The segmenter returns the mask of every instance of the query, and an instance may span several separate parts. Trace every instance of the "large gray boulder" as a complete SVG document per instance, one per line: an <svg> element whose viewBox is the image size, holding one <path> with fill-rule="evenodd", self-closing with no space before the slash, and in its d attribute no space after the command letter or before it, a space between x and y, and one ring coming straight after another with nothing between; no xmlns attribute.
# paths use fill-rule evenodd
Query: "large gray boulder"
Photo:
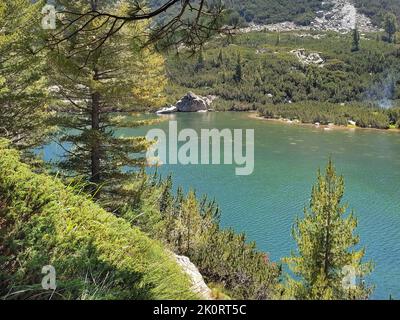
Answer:
<svg viewBox="0 0 400 320"><path fill-rule="evenodd" d="M177 102L176 107L178 112L192 112L207 111L210 107L211 102L209 98L202 97L197 95L192 92L190 92L180 100Z"/></svg>

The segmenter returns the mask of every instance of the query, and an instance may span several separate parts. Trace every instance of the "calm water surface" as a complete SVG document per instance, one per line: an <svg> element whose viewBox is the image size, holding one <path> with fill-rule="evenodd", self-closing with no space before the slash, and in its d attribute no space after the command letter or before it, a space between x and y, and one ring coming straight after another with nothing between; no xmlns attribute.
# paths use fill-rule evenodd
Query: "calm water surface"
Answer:
<svg viewBox="0 0 400 320"><path fill-rule="evenodd" d="M269 253L272 259L276 261L289 254L295 245L291 237L291 227L297 215L301 215L310 198L311 188L315 181L317 169L325 166L329 157L333 158L338 171L345 176L346 188L345 199L354 210L359 220L358 232L361 237L362 244L366 247L367 259L372 259L376 265L375 271L368 279L376 285L374 298L387 299L391 293L396 299L400 297L400 133L366 130L338 130L326 131L312 127L289 125L252 119L246 113L215 113L201 114L173 114L170 119L177 120L179 129L192 128L198 131L208 128L255 129L255 170L251 176L235 176L235 166L221 165L217 166L197 165L199 166L165 165L159 170L162 175L173 173L175 184L182 186L187 190L192 187L200 194L207 194L216 199L222 210L222 225L246 232L249 238L256 241L259 248ZM49 159L56 159L62 154L62 150L53 144L44 148L44 158ZM126 136L145 134L148 128L128 129L118 132ZM168 130L168 122L164 122L156 126Z"/></svg>

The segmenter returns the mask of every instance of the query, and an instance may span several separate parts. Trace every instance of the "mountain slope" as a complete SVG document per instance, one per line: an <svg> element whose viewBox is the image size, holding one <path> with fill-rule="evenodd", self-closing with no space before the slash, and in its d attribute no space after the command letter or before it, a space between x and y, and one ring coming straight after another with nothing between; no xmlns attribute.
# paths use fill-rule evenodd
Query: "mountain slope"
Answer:
<svg viewBox="0 0 400 320"><path fill-rule="evenodd" d="M354 6L358 9L359 13L368 16L376 26L380 26L383 20L384 15L388 12L394 12L399 18L400 22L400 1L396 0L302 0L223 0L228 12L228 23L232 25L238 23L242 26L249 24L257 24L259 25L272 24L283 22L293 22L299 25L306 26L310 25L315 18L323 12L327 13L335 6L344 2L349 6ZM156 7L166 2L163 0L149 0L151 6ZM177 8L172 8L166 14L172 16L177 12Z"/></svg>
<svg viewBox="0 0 400 320"><path fill-rule="evenodd" d="M354 0L355 5L360 13L364 14L370 18L371 18L374 23L379 26L382 23L384 15L389 12L393 13L397 16L400 24L400 0Z"/></svg>
<svg viewBox="0 0 400 320"><path fill-rule="evenodd" d="M78 195L71 187L66 187L58 180L46 175L35 174L25 165L20 163L18 153L8 148L5 140L0 140L0 266L0 297L12 299L48 299L51 295L52 299L188 299L198 297L190 290L191 282L171 255L164 249L161 244L149 238L138 229L133 227L127 222L105 211L86 197ZM45 265L53 265L56 271L57 290L55 292L43 290L41 286L42 277L41 270Z"/></svg>
<svg viewBox="0 0 400 320"><path fill-rule="evenodd" d="M244 1L240 0L224 0L223 2L229 13L229 17L228 21L232 24L239 22L242 25L247 23L268 24L286 21L296 21L303 23L315 17L315 12L324 8L323 0L248 0ZM163 0L149 0L150 5L153 7L158 7L166 2ZM172 16L179 10L176 7L168 10L167 15Z"/></svg>

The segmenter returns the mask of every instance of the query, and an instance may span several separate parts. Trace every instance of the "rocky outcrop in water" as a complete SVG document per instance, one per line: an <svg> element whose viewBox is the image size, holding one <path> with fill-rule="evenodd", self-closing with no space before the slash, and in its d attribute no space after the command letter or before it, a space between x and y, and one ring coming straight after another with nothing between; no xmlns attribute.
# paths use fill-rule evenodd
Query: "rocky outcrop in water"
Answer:
<svg viewBox="0 0 400 320"><path fill-rule="evenodd" d="M166 107L156 112L156 114L168 114L178 112L206 112L211 110L211 106L213 102L217 97L211 95L204 97L197 95L192 92L187 93L182 99L177 102L175 106Z"/></svg>
<svg viewBox="0 0 400 320"><path fill-rule="evenodd" d="M211 102L209 99L197 95L192 92L190 92L180 100L177 102L176 107L178 112L190 112L207 111L210 107Z"/></svg>

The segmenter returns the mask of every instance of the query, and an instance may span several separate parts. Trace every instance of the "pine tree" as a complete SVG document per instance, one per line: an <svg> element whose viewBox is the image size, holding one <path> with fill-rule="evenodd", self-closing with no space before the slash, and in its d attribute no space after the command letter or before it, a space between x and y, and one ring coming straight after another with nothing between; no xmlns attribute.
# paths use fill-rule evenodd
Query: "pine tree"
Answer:
<svg viewBox="0 0 400 320"><path fill-rule="evenodd" d="M309 209L304 210L305 215L303 220L298 219L293 229L293 236L298 246L298 252L285 260L297 279L288 279L287 288L287 296L296 299L367 299L372 290L364 284L363 279L372 269L371 263L361 263L365 253L364 248L358 251L353 248L359 244L359 236L353 235L358 223L352 212L346 216L347 206L341 204L344 193L344 182L343 177L337 177L332 161L330 160L324 176L319 172L317 183L313 188ZM346 285L346 280L349 275L349 271L353 270L359 281Z"/></svg>
<svg viewBox="0 0 400 320"><path fill-rule="evenodd" d="M41 24L41 10L45 1L40 1L34 4L29 0L7 0L0 3L0 137L10 140L14 147L23 150L28 150L43 143L52 128L46 124L49 114L47 106L48 101L47 84L44 72L46 65L45 52L36 53L39 47L44 46Z"/></svg>
<svg viewBox="0 0 400 320"><path fill-rule="evenodd" d="M352 51L355 52L360 50L360 38L361 40L360 34L357 27L353 31L353 38L352 47Z"/></svg>
<svg viewBox="0 0 400 320"><path fill-rule="evenodd" d="M201 70L205 67L205 61L204 56L202 51L200 51L198 55L198 59L197 62L195 66L195 71L197 72Z"/></svg>
<svg viewBox="0 0 400 320"><path fill-rule="evenodd" d="M196 249L196 247L199 243L199 238L201 235L201 228L202 224L199 204L196 198L196 195L194 191L190 191L186 197L180 191L176 199L176 210L177 210L174 223L174 230L171 239L176 251L180 254L190 256Z"/></svg>
<svg viewBox="0 0 400 320"><path fill-rule="evenodd" d="M384 18L383 27L387 34L387 41L390 43L394 43L395 41L395 35L398 30L399 26L398 28L397 17L392 13L387 13Z"/></svg>
<svg viewBox="0 0 400 320"><path fill-rule="evenodd" d="M243 77L242 70L241 56L239 54L238 56L237 63L235 68L235 72L233 78L234 81L238 83L242 81Z"/></svg>
<svg viewBox="0 0 400 320"><path fill-rule="evenodd" d="M166 214L171 207L172 209L173 204L172 185L172 176L168 176L163 185L163 188L160 200L160 207L159 209L161 214Z"/></svg>
<svg viewBox="0 0 400 320"><path fill-rule="evenodd" d="M52 81L57 90L58 105L60 113L56 123L64 130L60 142L69 147L66 153L66 158L59 165L66 175L79 178L89 183L89 190L95 198L103 200L105 205L113 209L124 205L132 190L132 182L136 174L135 167L145 165L144 154L150 143L143 137L123 137L118 133L118 129L136 127L149 122L138 120L135 116L125 117L126 112L163 104L162 91L165 85L164 62L161 56L152 52L150 48L143 49L143 44L146 40L142 35L147 27L146 23L128 23L99 47L99 42L109 26L106 18L94 21L86 27L92 31L82 32L57 46L50 55L53 74ZM81 12L104 9L97 0L90 3L86 1L58 1L68 12ZM127 1L123 1L106 9L121 14L128 10ZM125 113L116 115L116 111Z"/></svg>
<svg viewBox="0 0 400 320"><path fill-rule="evenodd" d="M222 50L219 51L218 60L219 66L223 66L224 61L223 54Z"/></svg>
<svg viewBox="0 0 400 320"><path fill-rule="evenodd" d="M278 46L280 45L281 40L281 36L279 32L278 31L275 45Z"/></svg>

